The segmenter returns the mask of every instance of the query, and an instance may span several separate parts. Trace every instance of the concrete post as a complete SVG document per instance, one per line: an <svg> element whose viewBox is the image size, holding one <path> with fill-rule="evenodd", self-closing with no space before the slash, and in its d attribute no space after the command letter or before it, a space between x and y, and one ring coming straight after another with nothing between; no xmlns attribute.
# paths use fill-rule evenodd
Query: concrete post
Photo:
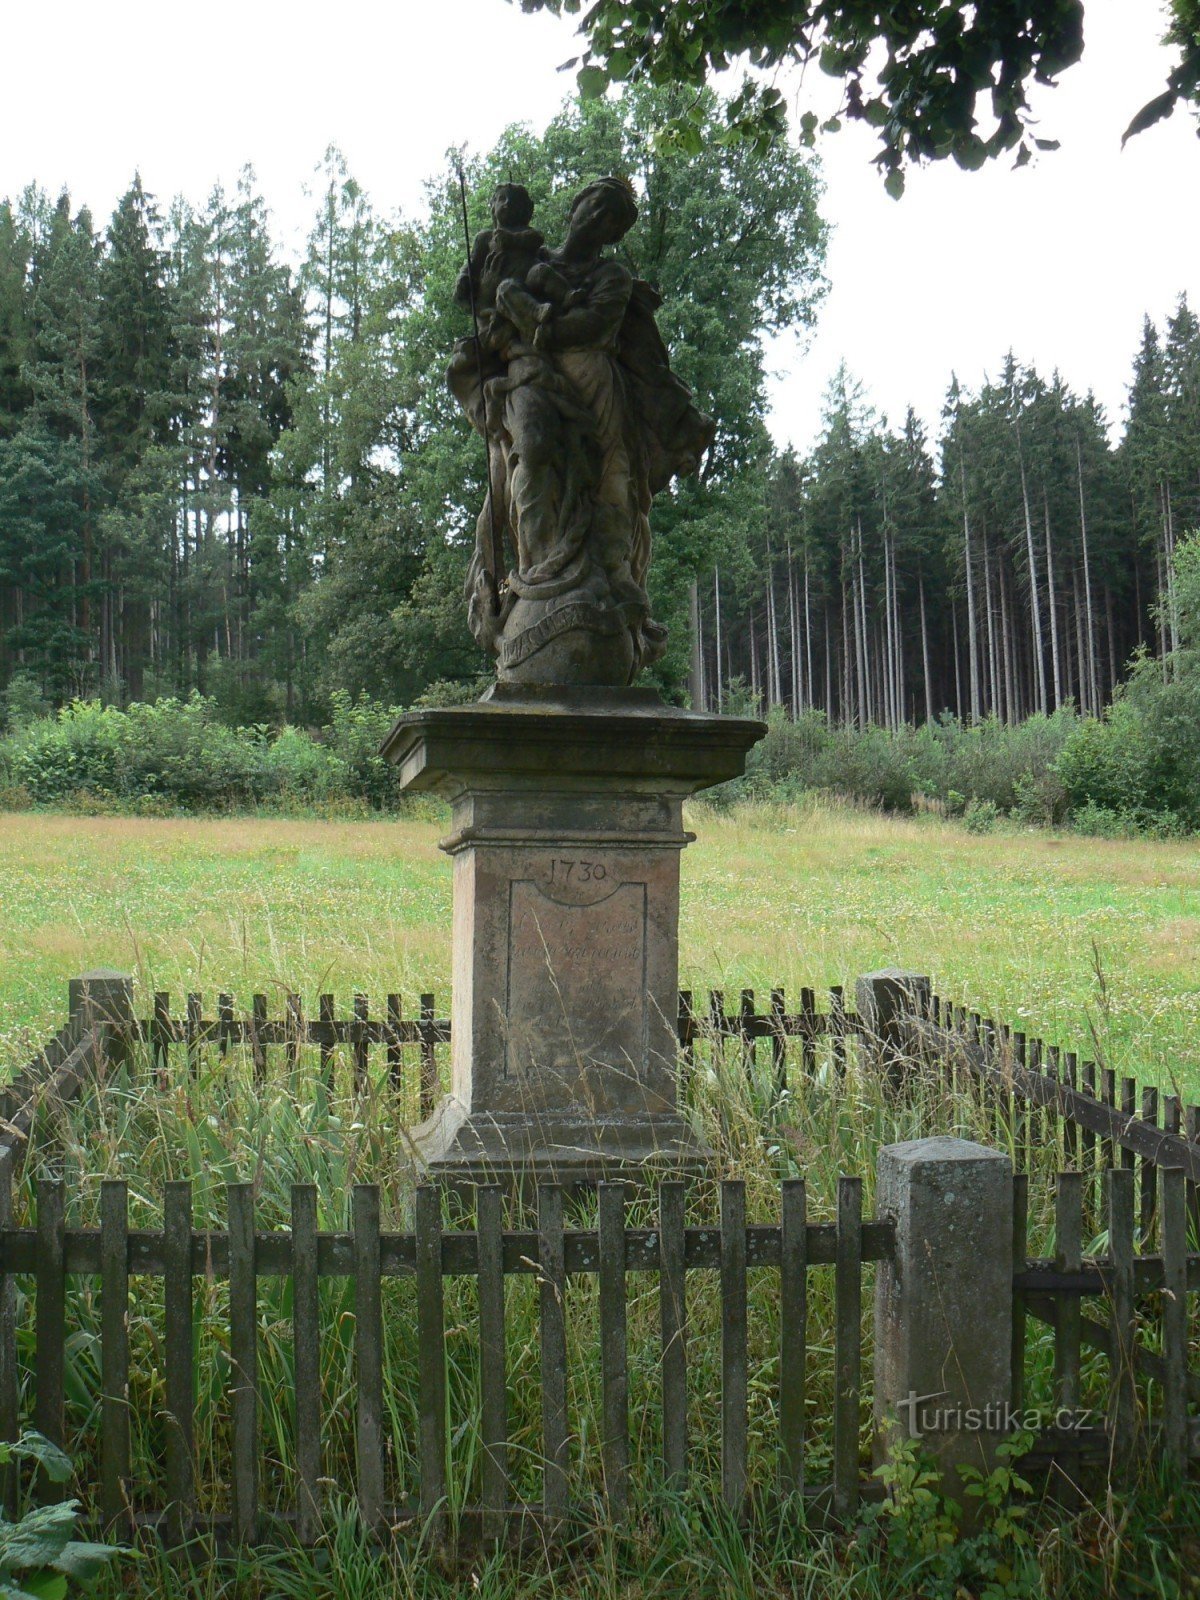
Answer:
<svg viewBox="0 0 1200 1600"><path fill-rule="evenodd" d="M906 1021L915 1016L928 1016L931 1003L931 979L927 976L899 969L884 969L858 977L856 984L856 1008L865 1030L860 1040L860 1063L864 1068L886 1076L895 1088L902 1088L912 1060L911 1047L906 1036Z"/></svg>
<svg viewBox="0 0 1200 1600"><path fill-rule="evenodd" d="M103 1027L106 1035L103 1048L106 1060L111 1066L120 1066L128 1060L130 1040L129 1026L133 1020L133 980L131 976L111 969L98 969L81 974L69 980L69 1014L72 1021L78 1021L81 1031L98 1026Z"/></svg>
<svg viewBox="0 0 1200 1600"><path fill-rule="evenodd" d="M987 1473L995 1463L995 1450L1009 1428L1013 1299L1013 1183L1009 1156L976 1143L947 1137L934 1137L883 1147L877 1163L876 1211L895 1222L895 1259L880 1264L876 1280L874 1393L877 1459L883 1459L896 1433L919 1438L944 1471L944 1492L963 1503L966 1524L976 1503L964 1497L958 1465L971 1465Z"/></svg>

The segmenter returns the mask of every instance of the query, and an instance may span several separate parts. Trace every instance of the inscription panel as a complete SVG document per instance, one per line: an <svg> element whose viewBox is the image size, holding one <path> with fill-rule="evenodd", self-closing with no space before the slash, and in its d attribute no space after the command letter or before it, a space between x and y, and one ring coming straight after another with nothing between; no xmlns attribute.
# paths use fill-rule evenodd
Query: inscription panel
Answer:
<svg viewBox="0 0 1200 1600"><path fill-rule="evenodd" d="M536 877L510 881L505 1020L505 1077L538 1086L539 1093L569 1102L616 1107L636 1103L648 1049L647 950L647 883L619 879L609 864L599 858L550 857Z"/></svg>

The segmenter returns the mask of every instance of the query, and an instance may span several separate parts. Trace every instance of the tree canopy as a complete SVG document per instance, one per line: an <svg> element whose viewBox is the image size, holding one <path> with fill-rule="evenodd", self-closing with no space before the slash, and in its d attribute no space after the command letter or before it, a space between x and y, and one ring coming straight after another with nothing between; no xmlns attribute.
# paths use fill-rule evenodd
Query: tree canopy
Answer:
<svg viewBox="0 0 1200 1600"><path fill-rule="evenodd" d="M1051 84L1080 58L1084 41L1084 0L988 0L987 4L953 5L941 0L911 0L880 6L872 0L594 0L583 12L584 53L565 65L576 68L582 95L601 97L611 81L701 87L740 58L762 72L812 61L845 83L841 115L864 121L878 130L880 165L890 194L902 192L906 163L950 157L969 170L1008 150L1023 164L1035 149L1054 145L1032 134L1027 91L1035 84ZM1200 109L1200 0L1170 0L1167 41L1179 54L1163 91L1133 116L1125 136L1141 131L1186 102ZM748 77L726 108L723 137L766 146L785 130L785 99L773 79ZM659 137L694 153L701 139L697 110L687 103L664 122ZM523 10L573 15L582 11L582 0L519 0ZM801 118L800 137L811 143L819 122L810 111Z"/></svg>
<svg viewBox="0 0 1200 1600"><path fill-rule="evenodd" d="M324 160L309 247L297 271L275 247L252 172L195 211L178 202L164 221L136 179L104 231L64 196L57 204L35 189L0 207L0 684L23 672L54 700L95 693L112 701L196 689L215 697L231 720L320 719L339 692L410 701L439 679L471 684L487 667L464 625L462 584L484 482L484 450L445 388L445 363L469 320L452 295L464 253L459 188L448 164L431 182L419 217L381 217L333 149ZM618 101L572 102L541 132L511 126L492 151L466 164L472 229L484 226L495 184L511 175L529 182L539 228L556 241L572 194L600 173L628 173L639 192L640 219L623 246L627 262L664 296L659 319L676 367L720 426L703 478L661 496L655 510L655 606L672 628L672 653L661 666L663 687L679 691L687 675L689 582L718 563L732 576L762 517L767 438L764 338L811 321L822 291L825 235L813 162L792 148L761 161L749 146L707 141L699 159L653 149L649 132L684 96L642 85ZM720 127L716 96L704 93L705 126Z"/></svg>

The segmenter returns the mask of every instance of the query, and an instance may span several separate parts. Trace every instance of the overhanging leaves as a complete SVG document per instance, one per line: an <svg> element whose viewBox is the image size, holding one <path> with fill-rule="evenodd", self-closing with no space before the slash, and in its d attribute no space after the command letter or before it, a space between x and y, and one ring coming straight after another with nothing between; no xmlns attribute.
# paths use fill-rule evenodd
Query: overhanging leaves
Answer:
<svg viewBox="0 0 1200 1600"><path fill-rule="evenodd" d="M784 6L777 0L597 0L583 12L580 30L587 42L578 81L584 98L598 97L611 81L638 81L698 88L740 58L759 71L812 61L845 83L844 114L878 128L880 148L876 158L890 194L901 193L905 164L948 157L971 170L1004 151L1015 150L1022 165L1035 149L1053 149L1054 141L1030 137L1028 91L1033 84L1051 84L1082 54L1084 0L1034 0L1024 6L997 3L967 7L926 0L880 7L867 0L803 0ZM1183 55L1165 90L1134 116L1124 137L1141 132L1185 101L1200 105L1200 0L1172 0L1169 40ZM776 87L749 79L727 108L728 136L765 148L786 129L785 108ZM660 129L660 143L675 149L692 149L697 117L686 109ZM576 14L579 0L521 0L522 10ZM977 106L996 131L980 130ZM801 138L811 140L813 127L804 119Z"/></svg>

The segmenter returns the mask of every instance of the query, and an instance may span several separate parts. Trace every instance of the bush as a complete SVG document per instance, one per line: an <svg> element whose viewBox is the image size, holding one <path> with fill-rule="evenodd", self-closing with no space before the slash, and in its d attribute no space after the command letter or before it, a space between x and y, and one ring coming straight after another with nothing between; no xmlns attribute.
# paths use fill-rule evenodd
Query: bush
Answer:
<svg viewBox="0 0 1200 1600"><path fill-rule="evenodd" d="M1142 830L1138 820L1135 816L1110 809L1088 800L1072 812L1071 823L1073 831L1085 835L1108 839L1129 839L1138 837Z"/></svg>
<svg viewBox="0 0 1200 1600"><path fill-rule="evenodd" d="M427 686L413 702L413 709L438 708L477 703L494 680L490 675L479 675L464 679L439 679Z"/></svg>
<svg viewBox="0 0 1200 1600"><path fill-rule="evenodd" d="M910 743L915 786L926 798L940 800L953 814L963 811L970 800L990 801L1001 814L1018 813L1046 776L1078 721L1074 708L1064 707L1050 716L1034 715L1021 724L1009 725L991 716L973 727L948 716L897 735ZM1042 804L1053 802L1049 790L1042 797Z"/></svg>
<svg viewBox="0 0 1200 1600"><path fill-rule="evenodd" d="M1055 769L1073 813L1088 805L1113 814L1136 816L1150 807L1155 783L1156 754L1143 718L1128 700L1120 696L1102 719L1090 718L1081 721L1058 756Z"/></svg>
<svg viewBox="0 0 1200 1600"><path fill-rule="evenodd" d="M990 718L972 728L949 716L920 727L891 732L879 727L831 729L822 713L808 712L791 722L780 709L769 713L767 735L749 756L745 783L728 787L727 799L746 794L765 799L792 800L805 790L819 790L890 812L910 813L917 797L941 806L949 815L962 815L971 804L993 807L996 816L1014 813L1024 821L1058 821L1065 813L1067 796L1054 770L1054 761L1079 723L1075 711L1068 706L1051 716L1036 716L1015 727Z"/></svg>
<svg viewBox="0 0 1200 1600"><path fill-rule="evenodd" d="M50 708L43 695L39 680L29 671L19 670L11 676L0 698L0 731L14 734L49 712Z"/></svg>
<svg viewBox="0 0 1200 1600"><path fill-rule="evenodd" d="M1001 815L999 809L993 801L972 799L967 804L963 813L963 823L968 831L977 834L984 834L993 831Z"/></svg>
<svg viewBox="0 0 1200 1600"><path fill-rule="evenodd" d="M267 747L264 758L264 769L270 793L282 799L312 804L322 804L349 794L349 773L346 762L330 746L319 743L306 732L286 725Z"/></svg>
<svg viewBox="0 0 1200 1600"><path fill-rule="evenodd" d="M326 743L288 725L273 735L265 724L231 727L221 719L216 701L194 694L184 701L173 696L131 705L126 711L92 701L74 701L54 715L31 721L0 742L0 792L24 804L67 804L94 813L128 809L163 815L175 810L200 811L285 802L318 805L354 800L381 809L396 802L395 776L377 751L397 712L367 701L335 696L333 723Z"/></svg>
<svg viewBox="0 0 1200 1600"><path fill-rule="evenodd" d="M363 800L376 809L386 809L396 803L397 794L395 774L379 753L380 745L400 712L400 708L387 707L362 695L355 701L344 691L334 691L331 703L331 723L328 733L329 747L344 766L347 776L347 791L351 797Z"/></svg>
<svg viewBox="0 0 1200 1600"><path fill-rule="evenodd" d="M121 792L123 765L120 749L122 729L126 719L122 713L94 702L73 702L52 718L37 720L18 732L11 742L8 766L12 784L24 788L36 803L59 802L84 789L112 794Z"/></svg>
<svg viewBox="0 0 1200 1600"><path fill-rule="evenodd" d="M1065 788L1055 767L1040 774L1022 774L1016 782L1016 802L1010 814L1018 821L1031 825L1050 826L1065 820L1068 810L1068 801Z"/></svg>
<svg viewBox="0 0 1200 1600"><path fill-rule="evenodd" d="M1175 591L1181 646L1161 661L1142 652L1134 661L1128 682L1120 688L1104 717L1082 722L1057 759L1056 770L1066 792L1076 826L1095 831L1126 827L1161 837L1200 828L1200 535L1193 534L1178 546L1175 559Z"/></svg>
<svg viewBox="0 0 1200 1600"><path fill-rule="evenodd" d="M992 718L970 728L952 718L896 731L831 727L822 712L808 711L792 722L780 707L770 711L766 735L749 754L746 776L709 794L717 807L748 798L788 804L815 793L902 815L920 807L962 817L972 831L987 832L1003 816L1043 826L1071 818L1075 827L1120 838L1133 831L1164 838L1200 827L1200 652L1180 651L1166 682L1160 661L1144 659L1104 719L1079 719L1072 707L1010 727ZM267 723L230 726L216 701L196 694L133 704L125 711L93 701L74 701L52 716L27 717L35 702L21 684L4 702L15 724L0 742L0 804L8 809L50 804L107 813L129 809L157 815L261 806L303 806L341 813L349 806L391 811L400 804L394 772L378 751L400 709L338 691L332 696L330 726L316 734L288 725L274 731ZM421 701L445 703L476 698L475 683L439 686ZM737 712L754 715L754 704L746 695Z"/></svg>
<svg viewBox="0 0 1200 1600"><path fill-rule="evenodd" d="M53 717L34 722L9 741L8 763L10 783L26 790L36 804L57 803L88 796L94 807L155 802L158 808L208 809L257 802L268 794L273 782L267 759L268 740L265 728L231 728L218 721L213 703L195 694L185 701L167 697L150 704L135 703L125 712L93 702L74 701Z"/></svg>
<svg viewBox="0 0 1200 1600"><path fill-rule="evenodd" d="M265 797L268 790L266 756L268 740L266 727L231 728L219 720L214 702L195 694L185 701L172 698L131 706L127 712L121 794L125 797L153 796L168 799L188 810L220 808L235 804L251 804Z"/></svg>

